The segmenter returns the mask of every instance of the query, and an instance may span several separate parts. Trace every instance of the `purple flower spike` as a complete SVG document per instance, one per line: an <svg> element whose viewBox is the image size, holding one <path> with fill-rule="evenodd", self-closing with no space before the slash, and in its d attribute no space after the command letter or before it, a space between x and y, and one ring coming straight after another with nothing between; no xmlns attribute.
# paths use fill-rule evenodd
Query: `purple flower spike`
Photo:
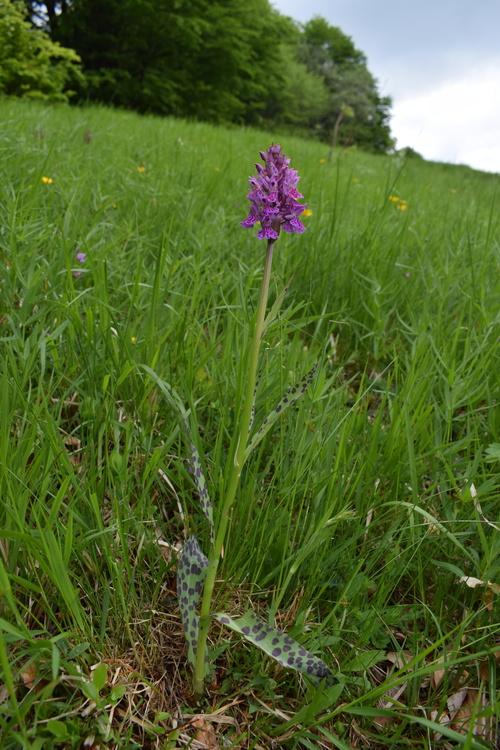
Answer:
<svg viewBox="0 0 500 750"><path fill-rule="evenodd" d="M240 225L246 228L250 228L260 221L261 228L257 234L257 238L274 241L278 238L281 227L286 231L292 233L301 233L307 230L298 217L303 212L307 205L298 203L303 197L296 187L300 178L296 171L288 166L290 162L281 151L281 146L272 144L266 152L259 152L266 165L255 164L258 176L249 178L250 190L247 197L252 203L248 217Z"/></svg>

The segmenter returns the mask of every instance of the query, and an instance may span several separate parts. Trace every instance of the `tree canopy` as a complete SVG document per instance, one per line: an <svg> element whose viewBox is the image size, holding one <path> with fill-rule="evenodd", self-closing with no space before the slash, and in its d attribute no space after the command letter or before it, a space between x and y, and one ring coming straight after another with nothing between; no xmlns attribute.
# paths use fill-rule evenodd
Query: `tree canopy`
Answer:
<svg viewBox="0 0 500 750"><path fill-rule="evenodd" d="M304 135L385 153L392 144L389 125L390 98L379 95L376 81L368 70L366 57L341 30L318 16L302 26L277 12L267 0L50 0L44 3L24 0L35 24L45 26L54 41L75 50L82 59L84 78L77 91L79 100L94 100L143 112L190 117L211 121L283 128Z"/></svg>
<svg viewBox="0 0 500 750"><path fill-rule="evenodd" d="M366 56L355 47L353 41L338 28L331 26L322 18L316 17L303 26L298 45L298 57L306 66L308 71L321 79L328 93L328 104L316 124L320 136L326 141L333 131L346 107L352 109L352 116L344 119L338 130L338 140L346 145L359 144L372 151L386 151L392 144L388 122L391 103L390 97L381 97L378 92L376 81L368 70Z"/></svg>
<svg viewBox="0 0 500 750"><path fill-rule="evenodd" d="M23 98L41 98L49 100L66 100L69 92L63 93L63 89L70 80L74 80L78 70L79 57L72 49L68 49L53 41L43 30L34 28L26 18L26 8L21 0L0 0L0 92L7 95Z"/></svg>

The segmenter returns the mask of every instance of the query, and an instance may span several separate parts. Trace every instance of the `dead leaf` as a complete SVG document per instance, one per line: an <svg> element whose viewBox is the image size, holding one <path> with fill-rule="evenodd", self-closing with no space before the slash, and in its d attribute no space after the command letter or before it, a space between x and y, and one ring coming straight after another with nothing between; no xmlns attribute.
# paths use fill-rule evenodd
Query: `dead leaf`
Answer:
<svg viewBox="0 0 500 750"><path fill-rule="evenodd" d="M473 577L464 577L459 578L459 583L463 583L472 588L479 586L485 586L486 590L482 598L487 609L491 611L493 608L493 598L494 594L500 594L500 584L488 581L483 581L480 579Z"/></svg>
<svg viewBox="0 0 500 750"><path fill-rule="evenodd" d="M392 720L393 722L393 717L383 716L375 716L373 720L374 724L381 729L382 729L388 725Z"/></svg>
<svg viewBox="0 0 500 750"><path fill-rule="evenodd" d="M475 736L487 741L494 740L493 732L494 734L492 717L477 715L483 713L488 704L484 692L479 695L479 690L475 689L469 688L466 695L461 708L456 713L452 720L451 727L461 734L467 734L471 733Z"/></svg>
<svg viewBox="0 0 500 750"><path fill-rule="evenodd" d="M441 534L441 529L433 523L428 519L424 517L424 523L427 527L427 530L430 534L439 535Z"/></svg>
<svg viewBox="0 0 500 750"><path fill-rule="evenodd" d="M444 664L444 668L436 668L431 675L431 685L432 689L436 689L443 680L446 673L450 668L447 669L447 655L435 661L435 665ZM457 685L463 684L468 677L468 672L465 670L460 673L457 680L456 670L451 667L451 673L453 676L453 681L455 688ZM449 655L453 659L453 651Z"/></svg>
<svg viewBox="0 0 500 750"><path fill-rule="evenodd" d="M431 686L434 690L442 681L444 677L445 673L445 668L436 668L431 675ZM434 662L437 664L445 663L445 658L443 657Z"/></svg>
<svg viewBox="0 0 500 750"><path fill-rule="evenodd" d="M33 689L34 687L41 688L47 685L48 681L40 678L39 666L33 661L29 661L21 671L20 674L24 686L29 690Z"/></svg>
<svg viewBox="0 0 500 750"><path fill-rule="evenodd" d="M473 577L462 576L459 580L460 583L464 583L468 586L472 588L474 588L481 585L484 585L485 582L477 578Z"/></svg>
<svg viewBox="0 0 500 750"><path fill-rule="evenodd" d="M30 690L34 687L35 681L38 675L38 671L35 664L32 660L24 667L20 674L22 680L25 687Z"/></svg>
<svg viewBox="0 0 500 750"><path fill-rule="evenodd" d="M451 713L458 710L462 705L468 693L468 688L464 688L454 693L448 697L447 701L447 705L448 709Z"/></svg>
<svg viewBox="0 0 500 750"><path fill-rule="evenodd" d="M488 587L483 596L483 602L486 608L490 611L492 611L493 607L493 598L494 592L492 588Z"/></svg>
<svg viewBox="0 0 500 750"><path fill-rule="evenodd" d="M398 669L402 668L412 660L415 656L409 650L405 649L399 652L390 651L386 653L386 658L392 663L396 665Z"/></svg>
<svg viewBox="0 0 500 750"><path fill-rule="evenodd" d="M76 450L82 449L81 448L81 440L75 436L67 435L64 439L65 446L69 448L72 447Z"/></svg>
<svg viewBox="0 0 500 750"><path fill-rule="evenodd" d="M436 710L432 710L430 713L430 719L434 722L436 722L443 726L448 726L450 722L450 718L448 714L444 713L440 713ZM434 741L439 741L443 735L439 732L434 732L433 737Z"/></svg>
<svg viewBox="0 0 500 750"><path fill-rule="evenodd" d="M407 681L387 689L382 697L377 700L377 707L383 709L393 708L395 703L400 700L401 697L405 692L407 688ZM407 650L403 650L399 652L390 651L385 654L386 659L391 665L395 665L398 669L402 669L407 664L414 658L414 654ZM374 717L374 722L379 728L383 728L388 724L394 721L394 717L380 716ZM386 673L386 678L388 678L392 668L385 665L384 670ZM379 663L378 668L383 667Z"/></svg>
<svg viewBox="0 0 500 750"><path fill-rule="evenodd" d="M480 679L484 681L490 680L489 679L490 674L489 669L489 660L482 660L479 664L479 671ZM500 666L500 651L498 651L493 653L495 664Z"/></svg>
<svg viewBox="0 0 500 750"><path fill-rule="evenodd" d="M196 743L199 743L202 748L206 748L212 750L219 750L220 746L215 733L213 725L207 722L202 717L190 723L191 725L198 730L195 736Z"/></svg>

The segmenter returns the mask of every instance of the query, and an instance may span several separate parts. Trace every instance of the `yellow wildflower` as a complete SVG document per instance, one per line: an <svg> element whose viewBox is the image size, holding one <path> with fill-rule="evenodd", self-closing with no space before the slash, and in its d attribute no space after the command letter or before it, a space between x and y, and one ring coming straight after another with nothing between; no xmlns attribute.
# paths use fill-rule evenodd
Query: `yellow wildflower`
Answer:
<svg viewBox="0 0 500 750"><path fill-rule="evenodd" d="M219 172L221 171L221 168L217 167L216 168L215 166L214 171Z"/></svg>
<svg viewBox="0 0 500 750"><path fill-rule="evenodd" d="M354 183L358 183L359 181L359 179L357 178L353 178L352 182Z"/></svg>
<svg viewBox="0 0 500 750"><path fill-rule="evenodd" d="M399 202L400 200L398 196L391 195L390 197L389 195L389 200L395 203Z"/></svg>
<svg viewBox="0 0 500 750"><path fill-rule="evenodd" d="M397 209L402 211L407 209L407 205L406 202L401 202L400 204L396 206Z"/></svg>
<svg viewBox="0 0 500 750"><path fill-rule="evenodd" d="M313 212L309 209L307 208L302 212L301 216L303 217L307 217L311 216Z"/></svg>
<svg viewBox="0 0 500 750"><path fill-rule="evenodd" d="M53 183L53 179L49 177L42 176L41 179L44 184L51 184Z"/></svg>
<svg viewBox="0 0 500 750"><path fill-rule="evenodd" d="M325 163L327 161L324 159L320 159L319 162L321 164Z"/></svg>
<svg viewBox="0 0 500 750"><path fill-rule="evenodd" d="M457 190L455 189L451 189L451 190L450 192L454 194L458 193L457 192Z"/></svg>
<svg viewBox="0 0 500 750"><path fill-rule="evenodd" d="M137 171L141 173L145 172L146 168L143 166L137 166Z"/></svg>

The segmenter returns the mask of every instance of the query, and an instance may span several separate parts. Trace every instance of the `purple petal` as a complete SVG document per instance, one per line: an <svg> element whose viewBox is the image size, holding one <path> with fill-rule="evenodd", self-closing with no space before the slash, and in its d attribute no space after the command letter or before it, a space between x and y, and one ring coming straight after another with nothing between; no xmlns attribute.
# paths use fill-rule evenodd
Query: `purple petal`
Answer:
<svg viewBox="0 0 500 750"><path fill-rule="evenodd" d="M254 216L255 215L250 214L244 221L240 222L240 225L246 228L251 228L259 221L258 217Z"/></svg>
<svg viewBox="0 0 500 750"><path fill-rule="evenodd" d="M257 234L257 239L277 239L279 235L277 231L270 226L266 226L261 229Z"/></svg>
<svg viewBox="0 0 500 750"><path fill-rule="evenodd" d="M284 230L290 233L302 233L306 231L306 227L302 223L297 217L294 217L288 221L285 221L282 226Z"/></svg>

